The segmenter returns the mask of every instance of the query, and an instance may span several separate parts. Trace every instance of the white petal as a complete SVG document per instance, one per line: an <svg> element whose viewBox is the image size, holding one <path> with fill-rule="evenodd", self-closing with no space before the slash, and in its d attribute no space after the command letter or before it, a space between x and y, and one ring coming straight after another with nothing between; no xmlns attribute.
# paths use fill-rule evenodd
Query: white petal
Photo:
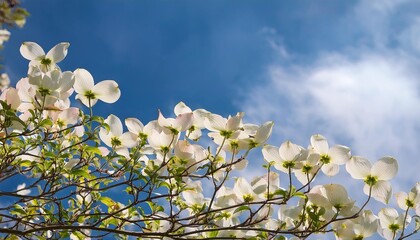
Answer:
<svg viewBox="0 0 420 240"><path fill-rule="evenodd" d="M357 156L353 156L346 164L346 169L349 174L355 179L363 179L367 176L370 175L372 166L369 160L365 158Z"/></svg>
<svg viewBox="0 0 420 240"><path fill-rule="evenodd" d="M327 154L329 149L329 146L327 141L325 137L319 134L318 134L311 136L311 144L317 152L318 153L323 154Z"/></svg>
<svg viewBox="0 0 420 240"><path fill-rule="evenodd" d="M82 94L77 94L75 98L75 99L79 99L85 106L89 107L89 102L90 100L90 106L94 106L97 103L98 99L91 99L89 100L86 96Z"/></svg>
<svg viewBox="0 0 420 240"><path fill-rule="evenodd" d="M331 161L336 164L340 164L338 165L344 164L349 161L350 155L350 150L348 147L339 145L335 145L329 149L328 155L331 157Z"/></svg>
<svg viewBox="0 0 420 240"><path fill-rule="evenodd" d="M374 185L372 187L371 194L373 198L385 204L388 204L388 202L392 194L392 189L391 184L387 181L379 181ZM364 193L368 195L369 193L369 186L366 184L365 183L364 189Z"/></svg>
<svg viewBox="0 0 420 240"><path fill-rule="evenodd" d="M377 176L379 180L389 180L393 178L394 178L398 171L398 165L397 160L391 157L384 157L382 158L373 164L372 171L371 171L373 176Z"/></svg>
<svg viewBox="0 0 420 240"><path fill-rule="evenodd" d="M6 102L11 105L12 110L13 109L17 109L20 105L21 103L21 99L20 98L17 90L13 88L9 88L7 91L6 96Z"/></svg>
<svg viewBox="0 0 420 240"><path fill-rule="evenodd" d="M73 74L71 71L67 71L62 73L59 79L59 85L60 91L61 93L66 92L72 88L75 82L75 79Z"/></svg>
<svg viewBox="0 0 420 240"><path fill-rule="evenodd" d="M66 109L59 114L59 118L64 120L66 123L67 124L72 125L76 124L79 116L79 109L74 107L73 107Z"/></svg>
<svg viewBox="0 0 420 240"><path fill-rule="evenodd" d="M212 131L218 131L225 130L227 121L228 120L219 115L215 114L211 114L209 115L208 115L204 122L205 127L209 130Z"/></svg>
<svg viewBox="0 0 420 240"><path fill-rule="evenodd" d="M273 121L270 121L263 124L263 125L259 127L255 135L254 139L257 143L261 144L267 141L267 140L271 135L274 123Z"/></svg>
<svg viewBox="0 0 420 240"><path fill-rule="evenodd" d="M187 113L179 114L175 120L174 127L180 131L184 131L188 129L192 126L193 120L193 113L191 112L189 113Z"/></svg>
<svg viewBox="0 0 420 240"><path fill-rule="evenodd" d="M179 116L177 115L181 114L186 113L191 113L192 111L184 102L180 102L175 106L174 111L175 115Z"/></svg>
<svg viewBox="0 0 420 240"><path fill-rule="evenodd" d="M297 145L289 141L285 141L287 142L282 143L279 149L279 153L281 158L285 161L292 161L296 159L300 154L301 152L301 148Z"/></svg>
<svg viewBox="0 0 420 240"><path fill-rule="evenodd" d="M338 184L326 184L328 185L324 185L326 196L331 204L334 206L337 205L341 205L348 202L348 195L346 189L342 186Z"/></svg>
<svg viewBox="0 0 420 240"><path fill-rule="evenodd" d="M103 101L107 103L113 103L117 101L120 97L121 93L117 83L115 81L111 80L105 80L98 83L93 87L93 91L96 97Z"/></svg>
<svg viewBox="0 0 420 240"><path fill-rule="evenodd" d="M28 60L34 60L44 56L45 54L44 50L36 43L34 42L23 42L20 48L20 52L23 57Z"/></svg>
<svg viewBox="0 0 420 240"><path fill-rule="evenodd" d="M406 201L408 196L407 193L403 192L398 192L400 193L395 194L398 206L402 209L405 210L407 209Z"/></svg>
<svg viewBox="0 0 420 240"><path fill-rule="evenodd" d="M123 131L123 129L121 121L118 117L112 114L108 116L108 118L104 121L108 124L110 128L110 133L111 131L112 135L118 137L122 135Z"/></svg>
<svg viewBox="0 0 420 240"><path fill-rule="evenodd" d="M108 147L112 147L111 138L113 137L111 133L106 131L106 129L102 128L101 129L99 132L99 136L103 143L105 143Z"/></svg>
<svg viewBox="0 0 420 240"><path fill-rule="evenodd" d="M63 60L67 54L67 50L70 44L67 42L63 42L56 45L47 53L46 58L50 59L53 61L51 62L57 63Z"/></svg>
<svg viewBox="0 0 420 240"><path fill-rule="evenodd" d="M158 110L158 124L162 127L172 127L174 120L173 118L165 118L161 112L162 111Z"/></svg>
<svg viewBox="0 0 420 240"><path fill-rule="evenodd" d="M195 126L200 129L205 128L204 122L208 115L212 114L211 113L204 109L198 109L193 111L194 117L194 126Z"/></svg>
<svg viewBox="0 0 420 240"><path fill-rule="evenodd" d="M131 148L137 145L136 139L137 137L136 135L130 132L125 132L120 136L120 140L121 140L123 146L130 148Z"/></svg>
<svg viewBox="0 0 420 240"><path fill-rule="evenodd" d="M85 94L85 92L93 89L94 85L94 81L92 76L87 70L83 69L76 69L74 72L75 79L74 88L77 93Z"/></svg>
<svg viewBox="0 0 420 240"><path fill-rule="evenodd" d="M254 195L254 191L253 191L251 186L244 178L240 177L238 179L237 177L234 187L234 191L238 198L242 200L244 195L248 195L249 194Z"/></svg>
<svg viewBox="0 0 420 240"><path fill-rule="evenodd" d="M335 163L331 163L329 164L323 165L321 169L324 174L328 176L336 176L334 175L338 174L339 170L339 165L333 164Z"/></svg>
<svg viewBox="0 0 420 240"><path fill-rule="evenodd" d="M127 158L128 159L130 158L128 149L124 147L117 147L119 148L115 148L117 149L115 150L117 154L121 155Z"/></svg>
<svg viewBox="0 0 420 240"><path fill-rule="evenodd" d="M271 162L275 162L280 163L281 161L280 155L279 152L279 148L271 145L267 145L263 147L262 152L263 155L265 160L270 163Z"/></svg>
<svg viewBox="0 0 420 240"><path fill-rule="evenodd" d="M378 216L380 220L381 227L384 228L388 228L389 226L389 225L393 224L398 217L399 216L397 210L393 208L384 208L379 211Z"/></svg>
<svg viewBox="0 0 420 240"><path fill-rule="evenodd" d="M143 131L144 126L141 122L141 121L135 118L129 118L125 119L125 124L130 132L131 132L138 135L140 133Z"/></svg>
<svg viewBox="0 0 420 240"><path fill-rule="evenodd" d="M328 199L326 198L322 195L318 193L311 193L313 192L309 193L308 192L307 196L310 202L314 203L313 204L327 208L329 208L332 206L329 203Z"/></svg>
<svg viewBox="0 0 420 240"><path fill-rule="evenodd" d="M25 189L26 187L26 183L23 183L17 186L17 191L16 193L20 195L26 195L30 194L31 190L29 189Z"/></svg>
<svg viewBox="0 0 420 240"><path fill-rule="evenodd" d="M236 130L241 127L242 123L242 119L244 115L244 113L242 112L238 113L236 113L238 114L232 117L231 117L227 120L226 127L227 130Z"/></svg>

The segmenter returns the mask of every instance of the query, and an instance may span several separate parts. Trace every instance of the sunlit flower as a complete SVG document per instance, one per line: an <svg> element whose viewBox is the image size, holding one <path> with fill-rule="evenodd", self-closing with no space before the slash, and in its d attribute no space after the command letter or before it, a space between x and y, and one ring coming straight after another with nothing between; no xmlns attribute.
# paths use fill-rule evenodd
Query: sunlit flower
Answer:
<svg viewBox="0 0 420 240"><path fill-rule="evenodd" d="M409 208L414 208L414 209L420 206L420 182L418 182L417 181L416 186L414 186L408 194L404 192L400 192L396 194L396 197L398 205L401 209L405 210Z"/></svg>
<svg viewBox="0 0 420 240"><path fill-rule="evenodd" d="M34 42L23 42L20 48L20 52L23 57L31 61L29 66L40 66L42 71L46 72L57 68L56 64L64 59L67 54L67 50L70 44L67 42L63 42L56 45L50 50L45 54L44 50L38 44Z"/></svg>
<svg viewBox="0 0 420 240"><path fill-rule="evenodd" d="M124 156L128 158L129 157L128 148L133 148L136 144L136 136L130 132L123 133L123 127L121 122L119 118L112 114L103 122L109 125L109 131L104 128L101 128L99 135L101 139L108 147L112 147L117 153Z"/></svg>
<svg viewBox="0 0 420 240"><path fill-rule="evenodd" d="M399 214L398 213L394 208L382 208L378 214L378 216L380 221L380 225L382 229L380 233L384 238L388 240L395 239L396 234L403 229L404 225L406 227L411 221L411 216L407 216L406 220L403 213Z"/></svg>
<svg viewBox="0 0 420 240"><path fill-rule="evenodd" d="M325 137L319 134L311 136L311 144L313 152L320 154L320 162L323 164L321 169L323 173L328 176L332 176L336 175L339 171L339 165L345 164L349 160L350 156L350 149L344 146L336 145L330 148L328 143Z"/></svg>
<svg viewBox="0 0 420 240"><path fill-rule="evenodd" d="M354 179L363 179L365 183L364 190L363 188L365 194L369 195L370 190L371 194L375 199L384 203L388 203L390 196L391 198L392 190L391 185L388 181L394 178L398 170L398 163L394 158L390 157L384 157L380 159L372 165L368 159L361 157L357 156L353 156L346 164L346 169Z"/></svg>
<svg viewBox="0 0 420 240"><path fill-rule="evenodd" d="M303 148L289 141L286 141L279 146L281 147L276 147L271 145L267 145L263 147L262 152L265 160L270 163L274 163L274 167L279 170L283 172L287 173L292 169L296 169L301 167L300 161L305 159L300 158L303 150Z"/></svg>
<svg viewBox="0 0 420 240"><path fill-rule="evenodd" d="M116 102L119 98L121 94L120 90L117 83L112 80L105 80L100 82L95 85L94 80L91 74L87 70L83 69L78 69L74 71L75 79L74 88L77 94L75 99L79 99L86 106L91 107L95 105L98 100L103 101L107 103L112 103Z"/></svg>

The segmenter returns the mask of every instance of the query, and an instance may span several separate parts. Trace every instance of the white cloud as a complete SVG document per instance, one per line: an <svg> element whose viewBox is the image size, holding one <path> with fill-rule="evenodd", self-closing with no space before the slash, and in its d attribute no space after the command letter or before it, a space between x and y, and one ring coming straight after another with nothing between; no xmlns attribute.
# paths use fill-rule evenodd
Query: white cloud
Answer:
<svg viewBox="0 0 420 240"><path fill-rule="evenodd" d="M406 1L389 1L379 6L369 1L362 1L353 9L349 10L349 14L341 19L341 26L359 22L365 23L361 28L361 37L369 41L355 41L344 48L318 54L312 62L300 64L293 61L293 52L288 49L287 65L284 59L267 67L266 82L242 91L247 93L240 106L246 113L249 121L260 122L274 120L276 124L272 143L278 145L287 138L304 146L308 144L311 135L317 133L324 134L332 143L349 145L354 155L363 155L374 161L384 155L393 155L400 161L400 172L394 184L397 190L409 190L416 181L420 181L418 174L420 167L420 67L420 31L418 25L420 15L416 13L404 14L404 10L417 3ZM393 22L399 22L399 29L396 30Z"/></svg>

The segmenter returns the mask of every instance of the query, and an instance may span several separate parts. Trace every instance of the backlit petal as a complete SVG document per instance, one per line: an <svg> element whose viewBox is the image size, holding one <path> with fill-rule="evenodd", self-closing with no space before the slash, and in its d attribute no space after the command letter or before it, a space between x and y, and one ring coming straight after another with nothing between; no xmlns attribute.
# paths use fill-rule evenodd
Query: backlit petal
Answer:
<svg viewBox="0 0 420 240"><path fill-rule="evenodd" d="M56 45L47 53L46 58L50 59L53 61L51 62L57 63L63 60L67 54L67 50L70 44L67 42L63 42Z"/></svg>
<svg viewBox="0 0 420 240"><path fill-rule="evenodd" d="M382 158L373 164L372 169L372 175L378 177L379 180L389 180L393 178L394 178L398 171L398 165L397 160L391 157L384 157Z"/></svg>
<svg viewBox="0 0 420 240"><path fill-rule="evenodd" d="M346 169L349 174L355 179L363 179L367 176L370 175L372 166L369 160L365 158L357 156L353 156L346 164Z"/></svg>
<svg viewBox="0 0 420 240"><path fill-rule="evenodd" d="M83 69L76 69L74 72L75 79L74 88L77 93L79 93L83 94L87 91L92 90L94 86L94 81L92 76L87 70Z"/></svg>
<svg viewBox="0 0 420 240"><path fill-rule="evenodd" d="M93 92L94 92L96 97L101 100L107 103L113 103L117 101L120 98L121 94L120 90L117 83L115 81L111 80L105 80L96 84L93 88Z"/></svg>
<svg viewBox="0 0 420 240"><path fill-rule="evenodd" d="M327 154L329 149L329 146L327 141L325 137L319 134L318 134L311 136L311 144L318 153L323 154Z"/></svg>
<svg viewBox="0 0 420 240"><path fill-rule="evenodd" d="M23 42L20 48L20 52L23 57L28 60L34 60L44 56L45 54L44 50L36 43L34 42Z"/></svg>

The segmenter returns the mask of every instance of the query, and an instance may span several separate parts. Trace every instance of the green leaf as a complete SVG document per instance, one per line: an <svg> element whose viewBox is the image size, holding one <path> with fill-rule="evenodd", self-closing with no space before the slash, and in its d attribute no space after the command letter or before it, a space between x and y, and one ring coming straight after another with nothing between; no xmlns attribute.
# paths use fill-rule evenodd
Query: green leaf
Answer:
<svg viewBox="0 0 420 240"><path fill-rule="evenodd" d="M304 193L300 192L296 192L292 195L303 199L306 199L307 197Z"/></svg>
<svg viewBox="0 0 420 240"><path fill-rule="evenodd" d="M241 211L246 211L251 210L249 206L241 206L237 208L236 208L234 212L234 214Z"/></svg>
<svg viewBox="0 0 420 240"><path fill-rule="evenodd" d="M11 214L20 216L25 215L26 215L26 211L22 208L23 207L17 204L15 204L14 207L14 209L10 211Z"/></svg>
<svg viewBox="0 0 420 240"><path fill-rule="evenodd" d="M99 200L104 204L109 207L115 205L115 201L108 197L103 196L103 198L102 196Z"/></svg>
<svg viewBox="0 0 420 240"><path fill-rule="evenodd" d="M89 179L90 177L90 175L87 170L81 169L75 169L71 171L70 174L70 175L79 176Z"/></svg>
<svg viewBox="0 0 420 240"><path fill-rule="evenodd" d="M102 155L100 149L98 147L92 146L87 146L85 147L85 151L86 151L92 154Z"/></svg>
<svg viewBox="0 0 420 240"><path fill-rule="evenodd" d="M53 122L49 119L43 119L39 124L40 127L51 127L53 124Z"/></svg>

